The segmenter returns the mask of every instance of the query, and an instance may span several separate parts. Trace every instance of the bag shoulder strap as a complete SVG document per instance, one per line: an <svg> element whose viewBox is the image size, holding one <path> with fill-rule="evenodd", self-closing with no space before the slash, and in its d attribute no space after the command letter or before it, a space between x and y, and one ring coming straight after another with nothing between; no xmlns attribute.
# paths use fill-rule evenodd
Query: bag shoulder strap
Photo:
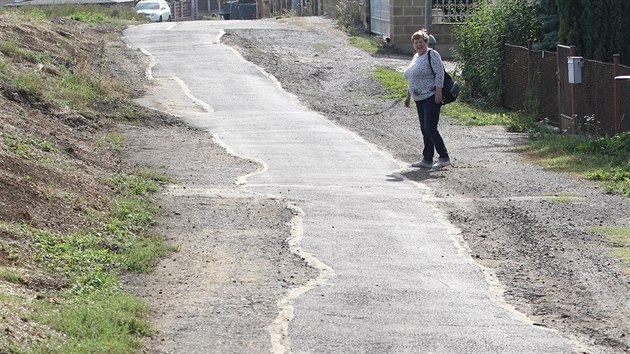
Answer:
<svg viewBox="0 0 630 354"><path fill-rule="evenodd" d="M432 65L431 57L432 57L431 53L432 49L428 49L427 53L428 57L428 61L432 71L433 71L434 76L436 76L435 70L434 69Z"/></svg>

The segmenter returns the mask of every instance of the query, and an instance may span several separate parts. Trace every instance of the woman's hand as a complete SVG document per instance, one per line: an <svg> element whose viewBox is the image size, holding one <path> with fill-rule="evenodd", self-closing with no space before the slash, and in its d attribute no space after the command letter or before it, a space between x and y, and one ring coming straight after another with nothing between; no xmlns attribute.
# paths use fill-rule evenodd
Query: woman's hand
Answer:
<svg viewBox="0 0 630 354"><path fill-rule="evenodd" d="M440 87L436 87L435 94L435 103L438 104L442 104L443 97L442 96L442 88Z"/></svg>

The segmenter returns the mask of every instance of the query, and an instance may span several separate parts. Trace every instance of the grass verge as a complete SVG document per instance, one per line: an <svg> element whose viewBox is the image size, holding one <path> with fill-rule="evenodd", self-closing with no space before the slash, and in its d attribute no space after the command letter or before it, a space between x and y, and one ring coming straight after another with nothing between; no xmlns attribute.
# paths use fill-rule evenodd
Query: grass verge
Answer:
<svg viewBox="0 0 630 354"><path fill-rule="evenodd" d="M383 38L379 36L368 35L362 34L357 34L349 36L348 40L350 44L370 54L393 54L398 53L396 49L383 40Z"/></svg>
<svg viewBox="0 0 630 354"><path fill-rule="evenodd" d="M611 137L589 137L581 135L567 135L541 131L530 134L530 139L527 145L522 147L523 151L529 152L536 162L549 169L574 173L590 180L601 182L607 193L630 196L630 141L628 133L624 133Z"/></svg>

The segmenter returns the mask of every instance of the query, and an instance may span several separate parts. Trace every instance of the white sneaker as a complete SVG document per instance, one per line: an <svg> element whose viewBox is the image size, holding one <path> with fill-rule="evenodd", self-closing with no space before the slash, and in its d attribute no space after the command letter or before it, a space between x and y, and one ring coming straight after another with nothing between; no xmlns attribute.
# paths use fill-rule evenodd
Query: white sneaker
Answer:
<svg viewBox="0 0 630 354"><path fill-rule="evenodd" d="M411 164L412 167L414 167L428 169L432 168L433 164L431 161L425 161L424 159L422 160L421 160Z"/></svg>
<svg viewBox="0 0 630 354"><path fill-rule="evenodd" d="M432 169L438 170L436 169L442 169L448 166L451 166L451 163L449 159L441 159L440 157L436 163L432 165Z"/></svg>

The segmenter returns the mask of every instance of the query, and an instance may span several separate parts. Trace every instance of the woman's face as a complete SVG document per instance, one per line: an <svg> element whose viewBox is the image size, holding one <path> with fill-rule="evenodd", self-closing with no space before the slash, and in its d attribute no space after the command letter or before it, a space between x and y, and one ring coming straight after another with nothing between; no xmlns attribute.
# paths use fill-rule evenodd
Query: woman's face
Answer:
<svg viewBox="0 0 630 354"><path fill-rule="evenodd" d="M420 38L418 38L413 40L413 45L416 52L421 54L422 53L427 50L427 43L424 39Z"/></svg>

